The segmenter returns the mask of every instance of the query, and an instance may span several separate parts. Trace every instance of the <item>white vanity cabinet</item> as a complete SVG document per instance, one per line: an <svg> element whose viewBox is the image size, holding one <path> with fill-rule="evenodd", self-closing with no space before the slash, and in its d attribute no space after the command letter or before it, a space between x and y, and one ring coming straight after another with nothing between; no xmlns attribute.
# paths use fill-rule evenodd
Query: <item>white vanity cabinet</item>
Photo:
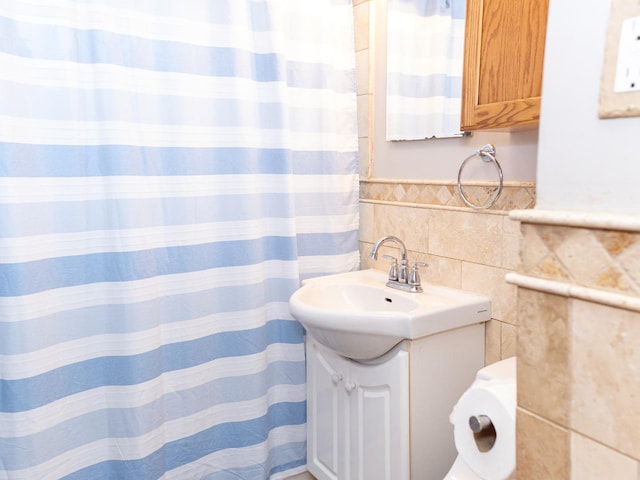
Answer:
<svg viewBox="0 0 640 480"><path fill-rule="evenodd" d="M306 339L307 370L307 469L319 480L442 480L456 458L452 424L448 421L452 408L484 363L484 323L477 323L410 341L406 339L374 363L360 363L343 357L319 343L309 334Z"/></svg>
<svg viewBox="0 0 640 480"><path fill-rule="evenodd" d="M328 479L341 480L364 479L409 480L409 426L408 353L400 348L387 357L384 362L374 365L361 364L344 358L321 345L311 337L307 337L308 427L307 461L309 471L319 480Z"/></svg>

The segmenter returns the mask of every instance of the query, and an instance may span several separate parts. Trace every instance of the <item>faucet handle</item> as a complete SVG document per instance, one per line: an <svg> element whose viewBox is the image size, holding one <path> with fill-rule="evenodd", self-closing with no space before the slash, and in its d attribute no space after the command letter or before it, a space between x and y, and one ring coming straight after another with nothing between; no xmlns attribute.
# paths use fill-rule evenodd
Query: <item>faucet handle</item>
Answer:
<svg viewBox="0 0 640 480"><path fill-rule="evenodd" d="M392 263L389 272L388 279L392 281L397 281L398 279L398 267L397 258L393 256L389 255L383 255L383 258L386 258L392 260Z"/></svg>
<svg viewBox="0 0 640 480"><path fill-rule="evenodd" d="M408 284L413 286L417 286L421 285L421 280L418 271L418 267L426 267L429 265L423 262L415 262L412 267L411 270L408 281Z"/></svg>

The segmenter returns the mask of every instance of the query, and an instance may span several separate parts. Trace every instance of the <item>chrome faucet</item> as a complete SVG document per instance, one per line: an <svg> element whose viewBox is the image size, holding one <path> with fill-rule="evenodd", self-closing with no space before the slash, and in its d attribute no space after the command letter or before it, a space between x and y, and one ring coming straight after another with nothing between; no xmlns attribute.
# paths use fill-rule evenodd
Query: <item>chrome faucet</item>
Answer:
<svg viewBox="0 0 640 480"><path fill-rule="evenodd" d="M395 257L387 256L384 257L394 259L389 276L389 281L395 281L406 285L408 279L407 270L407 252L404 243L398 238L394 236L386 236L379 239L375 244L370 254L371 259L376 260L377 258L379 248L384 244L388 242L396 243L399 247L401 252L400 268L397 267L397 260Z"/></svg>
<svg viewBox="0 0 640 480"><path fill-rule="evenodd" d="M390 287L415 293L422 292L421 283L418 271L418 266L428 266L424 263L420 262L416 262L411 269L411 274L408 274L407 259L407 251L403 242L398 238L394 236L386 236L379 239L374 245L370 254L371 259L376 260L378 255L378 251L381 246L388 242L394 242L400 249L400 265L398 266L396 257L385 255L382 257L392 259L392 264L389 273L388 280L386 285Z"/></svg>

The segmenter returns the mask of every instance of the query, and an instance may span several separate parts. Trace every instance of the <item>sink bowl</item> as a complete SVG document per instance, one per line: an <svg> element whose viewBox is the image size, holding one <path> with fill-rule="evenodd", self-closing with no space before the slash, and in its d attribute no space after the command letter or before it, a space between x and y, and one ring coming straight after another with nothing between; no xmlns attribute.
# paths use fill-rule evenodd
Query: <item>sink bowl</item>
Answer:
<svg viewBox="0 0 640 480"><path fill-rule="evenodd" d="M382 356L400 342L406 339L415 339L472 324L486 321L491 318L491 304L488 298L459 290L423 283L423 293L411 293L386 287L387 273L370 269L307 279L289 300L291 313L317 341L343 356L357 360L371 360Z"/></svg>

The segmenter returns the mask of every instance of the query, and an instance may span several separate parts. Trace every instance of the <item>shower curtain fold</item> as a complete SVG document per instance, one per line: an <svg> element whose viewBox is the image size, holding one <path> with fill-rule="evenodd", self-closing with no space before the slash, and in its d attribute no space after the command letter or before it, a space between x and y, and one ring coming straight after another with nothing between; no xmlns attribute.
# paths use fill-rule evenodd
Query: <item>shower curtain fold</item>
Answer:
<svg viewBox="0 0 640 480"><path fill-rule="evenodd" d="M304 278L358 268L358 169L352 9L350 0L219 0L182 3L166 1L74 0L45 5L37 0L18 0L0 4L0 479L280 479L305 469L305 421L304 329L288 313L288 298Z"/></svg>

